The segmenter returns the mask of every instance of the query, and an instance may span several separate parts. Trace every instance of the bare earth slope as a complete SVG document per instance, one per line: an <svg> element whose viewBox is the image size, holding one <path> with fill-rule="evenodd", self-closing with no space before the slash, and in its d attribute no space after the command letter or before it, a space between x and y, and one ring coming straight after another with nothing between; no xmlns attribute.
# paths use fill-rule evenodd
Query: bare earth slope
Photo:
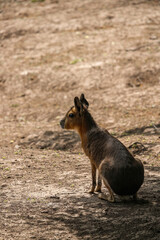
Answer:
<svg viewBox="0 0 160 240"><path fill-rule="evenodd" d="M18 0L0 0L0 167L0 240L27 240L31 239L46 240L65 240L70 239L107 240L160 240L160 1L144 0L117 0L113 1L105 0L98 1L88 0L81 1L77 0ZM90 165L89 161L82 151L79 138L76 133L60 130L59 121L73 103L74 96L79 96L83 92L90 104L90 111L98 124L107 129L112 134L117 137L144 163L145 171L145 181L139 192L141 198L148 200L147 204L136 204L132 202L123 202L116 198L118 203L112 204L98 199L97 195L88 195L91 182Z"/></svg>

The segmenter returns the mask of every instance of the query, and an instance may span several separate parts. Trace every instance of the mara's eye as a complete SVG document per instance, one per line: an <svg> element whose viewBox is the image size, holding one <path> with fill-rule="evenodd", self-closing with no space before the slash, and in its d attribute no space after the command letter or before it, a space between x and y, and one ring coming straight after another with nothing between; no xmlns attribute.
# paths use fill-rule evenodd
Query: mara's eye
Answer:
<svg viewBox="0 0 160 240"><path fill-rule="evenodd" d="M70 118L73 118L74 116L73 112L72 114L71 112L69 115Z"/></svg>

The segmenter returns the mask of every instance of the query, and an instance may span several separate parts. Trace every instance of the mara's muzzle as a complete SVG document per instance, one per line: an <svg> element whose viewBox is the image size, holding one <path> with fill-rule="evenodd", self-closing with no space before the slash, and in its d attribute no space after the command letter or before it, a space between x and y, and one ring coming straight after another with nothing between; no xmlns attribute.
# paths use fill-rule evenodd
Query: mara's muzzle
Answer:
<svg viewBox="0 0 160 240"><path fill-rule="evenodd" d="M65 127L65 118L64 118L60 121L60 125L62 128L63 130Z"/></svg>

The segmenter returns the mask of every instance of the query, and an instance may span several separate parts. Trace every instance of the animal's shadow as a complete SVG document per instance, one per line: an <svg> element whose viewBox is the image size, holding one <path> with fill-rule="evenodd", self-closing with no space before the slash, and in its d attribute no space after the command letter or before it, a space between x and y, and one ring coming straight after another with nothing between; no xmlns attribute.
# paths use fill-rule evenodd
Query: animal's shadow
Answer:
<svg viewBox="0 0 160 240"><path fill-rule="evenodd" d="M87 193L77 192L61 194L61 192L56 196L52 196L50 199L50 204L41 215L41 217L47 226L49 226L52 231L61 232L67 231L72 237L75 236L75 239L121 239L125 240L132 239L130 240L141 239L151 239L158 240L160 232L160 221L159 223L160 209L159 203L160 201L160 179L158 175L160 168L151 167L147 169L148 171L146 174L145 182L139 192L140 197L148 200L148 204L138 204L134 202L125 202L120 201L116 203L109 203L99 199L96 194L90 195Z"/></svg>

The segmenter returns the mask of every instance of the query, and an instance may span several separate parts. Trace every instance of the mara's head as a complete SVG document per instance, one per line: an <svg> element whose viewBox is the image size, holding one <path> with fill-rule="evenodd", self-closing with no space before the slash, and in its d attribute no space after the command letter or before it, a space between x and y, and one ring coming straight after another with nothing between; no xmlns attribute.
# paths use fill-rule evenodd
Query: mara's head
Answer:
<svg viewBox="0 0 160 240"><path fill-rule="evenodd" d="M78 130L82 124L82 120L86 112L88 112L88 110L87 110L89 105L88 101L85 99L84 94L81 94L80 100L78 97L75 97L74 100L74 106L72 106L66 114L65 116L60 122L61 127L65 129L73 129Z"/></svg>

